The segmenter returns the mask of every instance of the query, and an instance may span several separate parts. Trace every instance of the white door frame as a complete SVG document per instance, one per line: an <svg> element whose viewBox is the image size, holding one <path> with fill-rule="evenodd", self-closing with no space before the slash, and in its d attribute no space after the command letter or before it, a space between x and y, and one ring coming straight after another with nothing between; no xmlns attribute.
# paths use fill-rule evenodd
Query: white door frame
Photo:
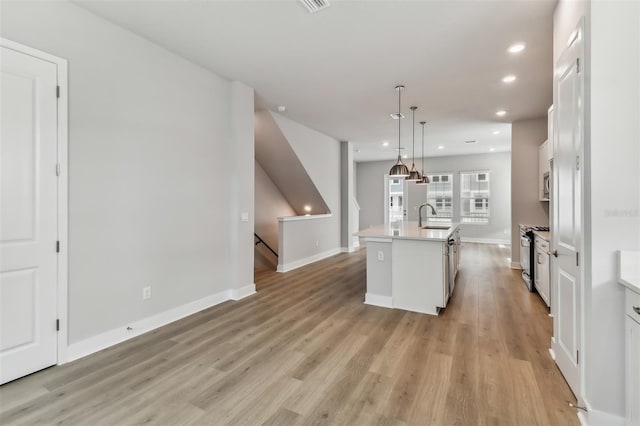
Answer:
<svg viewBox="0 0 640 426"><path fill-rule="evenodd" d="M0 37L0 46L50 62L57 66L57 84L59 88L59 96L57 102L57 160L59 167L59 175L57 181L57 238L60 243L60 250L57 257L57 317L60 322L60 328L57 335L57 364L64 364L67 360L68 338L68 210L68 65L66 60L7 39ZM51 173L57 173L53 169Z"/></svg>

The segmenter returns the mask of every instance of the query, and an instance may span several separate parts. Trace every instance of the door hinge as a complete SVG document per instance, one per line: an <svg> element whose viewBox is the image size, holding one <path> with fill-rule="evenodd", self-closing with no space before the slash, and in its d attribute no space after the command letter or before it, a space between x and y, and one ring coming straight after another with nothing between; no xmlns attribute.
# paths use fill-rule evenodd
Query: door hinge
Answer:
<svg viewBox="0 0 640 426"><path fill-rule="evenodd" d="M56 331L59 331L60 329L60 320L58 319L56 319Z"/></svg>
<svg viewBox="0 0 640 426"><path fill-rule="evenodd" d="M60 177L60 172L61 168L59 163L57 163L56 166L56 176Z"/></svg>
<svg viewBox="0 0 640 426"><path fill-rule="evenodd" d="M576 353L576 364L579 364L579 350L577 350Z"/></svg>
<svg viewBox="0 0 640 426"><path fill-rule="evenodd" d="M576 71L578 75L580 72L580 58L576 58Z"/></svg>
<svg viewBox="0 0 640 426"><path fill-rule="evenodd" d="M576 266L579 266L579 252L576 252Z"/></svg>
<svg viewBox="0 0 640 426"><path fill-rule="evenodd" d="M56 87L56 98L60 98L60 87L58 84Z"/></svg>
<svg viewBox="0 0 640 426"><path fill-rule="evenodd" d="M59 253L60 251L60 241L56 241L56 253Z"/></svg>
<svg viewBox="0 0 640 426"><path fill-rule="evenodd" d="M580 156L576 156L576 171L579 171L580 169Z"/></svg>

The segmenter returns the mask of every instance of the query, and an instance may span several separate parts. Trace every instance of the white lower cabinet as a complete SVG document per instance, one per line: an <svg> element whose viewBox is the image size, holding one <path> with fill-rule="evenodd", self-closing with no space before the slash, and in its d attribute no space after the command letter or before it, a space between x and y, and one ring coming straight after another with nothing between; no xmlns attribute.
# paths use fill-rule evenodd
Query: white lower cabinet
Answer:
<svg viewBox="0 0 640 426"><path fill-rule="evenodd" d="M549 249L549 243L542 238L536 235L534 244L535 248L535 267L534 280L535 278L534 286L547 306L550 307L550 278L549 257L548 253Z"/></svg>
<svg viewBox="0 0 640 426"><path fill-rule="evenodd" d="M633 292L627 288L626 293L626 303L627 307L626 312L625 324L626 330L626 364L627 376L626 390L627 398L626 402L627 412L627 421L629 425L640 426L640 294Z"/></svg>

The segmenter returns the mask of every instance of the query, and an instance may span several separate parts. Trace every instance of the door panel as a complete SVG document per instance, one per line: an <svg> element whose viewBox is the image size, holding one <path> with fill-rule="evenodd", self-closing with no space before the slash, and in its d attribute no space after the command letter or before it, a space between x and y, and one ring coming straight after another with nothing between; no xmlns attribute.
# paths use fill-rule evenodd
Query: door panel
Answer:
<svg viewBox="0 0 640 426"><path fill-rule="evenodd" d="M582 186L581 163L583 130L583 78L579 65L582 55L583 30L580 26L577 38L562 54L556 65L556 77L554 81L556 96L554 104L555 120L554 125L553 198L553 223L552 244L557 253L552 270L552 275L555 305L554 310L554 338L552 346L556 357L556 363L576 396L580 395L580 376L579 359L581 316L581 272L578 259L582 238L581 211L581 196Z"/></svg>
<svg viewBox="0 0 640 426"><path fill-rule="evenodd" d="M0 328L3 337L0 343L0 351L6 351L36 342L35 333L36 328L35 317L37 310L37 300L38 286L36 269L32 268L25 270L4 272L0 273L2 281L2 294L0 319L2 322Z"/></svg>
<svg viewBox="0 0 640 426"><path fill-rule="evenodd" d="M32 80L22 76L2 72L2 84L3 96L12 100L10 108L3 108L2 115L3 131L2 156L13 161L2 161L2 176L10 179L2 179L3 201L0 212L0 241L30 240L35 237L34 221L35 185L35 176L34 165L35 139L32 133L34 117L34 87Z"/></svg>
<svg viewBox="0 0 640 426"><path fill-rule="evenodd" d="M57 101L56 97L57 69L55 64L1 46L1 80L0 189L0 320L0 384L54 364L57 360L57 337L56 328L57 306L57 256L55 248L57 237L57 178L55 172L57 160Z"/></svg>
<svg viewBox="0 0 640 426"><path fill-rule="evenodd" d="M576 283L575 279L564 271L560 270L558 276L558 301L562 309L558 314L559 318L558 321L558 342L565 352L569 354L575 354L577 349L576 342L575 306L576 292Z"/></svg>

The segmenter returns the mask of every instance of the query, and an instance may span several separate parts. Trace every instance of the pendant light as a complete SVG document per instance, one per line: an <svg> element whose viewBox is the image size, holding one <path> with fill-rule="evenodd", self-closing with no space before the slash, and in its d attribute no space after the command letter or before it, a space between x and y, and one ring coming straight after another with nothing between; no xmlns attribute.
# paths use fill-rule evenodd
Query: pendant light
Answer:
<svg viewBox="0 0 640 426"><path fill-rule="evenodd" d="M415 184L420 185L426 185L430 183L430 181L427 175L425 175L424 170L424 127L426 123L425 121L421 121L420 123L422 127L422 162L421 179Z"/></svg>
<svg viewBox="0 0 640 426"><path fill-rule="evenodd" d="M410 181L419 181L422 179L421 175L417 170L415 166L415 112L417 109L416 105L409 108L412 110L412 130L413 134L412 139L413 139L412 143L413 147L412 158L412 167L409 173L409 176L404 179Z"/></svg>
<svg viewBox="0 0 640 426"><path fill-rule="evenodd" d="M398 93L398 117L397 115L398 123L398 156L397 161L391 168L389 173L389 177L394 178L401 178L409 176L409 170L407 166L402 162L400 141L401 133L401 93L404 88L401 84L395 87Z"/></svg>

